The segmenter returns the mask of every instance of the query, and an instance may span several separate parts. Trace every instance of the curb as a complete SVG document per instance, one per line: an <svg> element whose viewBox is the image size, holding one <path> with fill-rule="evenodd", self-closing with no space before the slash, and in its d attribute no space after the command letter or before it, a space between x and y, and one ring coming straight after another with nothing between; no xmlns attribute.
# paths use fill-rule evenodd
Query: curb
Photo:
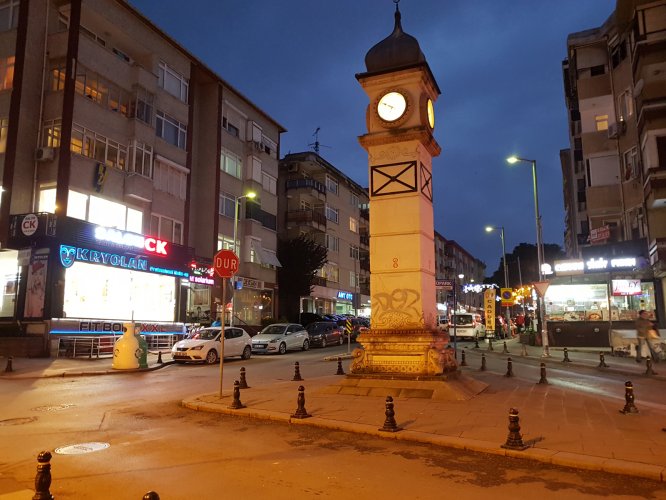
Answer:
<svg viewBox="0 0 666 500"><path fill-rule="evenodd" d="M0 379L4 378L9 379L31 379L54 378L76 377L113 375L139 373L145 373L158 370L170 365L175 364L175 361L165 361L162 365L157 365L146 368L142 368L121 370L114 370L82 371L65 371L53 373L41 373L38 375L32 375L28 374L22 375L18 374L14 375L3 372L0 373Z"/></svg>

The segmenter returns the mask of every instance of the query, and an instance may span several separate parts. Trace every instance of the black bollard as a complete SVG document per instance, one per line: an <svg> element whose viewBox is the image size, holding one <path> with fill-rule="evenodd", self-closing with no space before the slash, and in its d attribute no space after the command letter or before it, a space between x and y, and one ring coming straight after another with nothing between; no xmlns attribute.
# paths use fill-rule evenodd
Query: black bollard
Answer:
<svg viewBox="0 0 666 500"><path fill-rule="evenodd" d="M467 366L466 359L465 351L463 350L461 350L461 361L460 366Z"/></svg>
<svg viewBox="0 0 666 500"><path fill-rule="evenodd" d="M544 362L540 363L540 380L536 383L539 384L548 384L548 381L546 377L546 366Z"/></svg>
<svg viewBox="0 0 666 500"><path fill-rule="evenodd" d="M302 381L305 380L301 377L300 370L299 362L295 362L294 365L294 375L292 379L292 381Z"/></svg>
<svg viewBox="0 0 666 500"><path fill-rule="evenodd" d="M159 364L163 364L162 356L161 355L161 351L158 351L158 355L157 362Z"/></svg>
<svg viewBox="0 0 666 500"><path fill-rule="evenodd" d="M379 428L379 431L388 432L396 432L402 430L402 428L398 427L395 419L395 415L393 399L391 396L387 396L385 404L385 421L383 427Z"/></svg>
<svg viewBox="0 0 666 500"><path fill-rule="evenodd" d="M646 368L645 375L657 375L657 373L653 370L651 357L649 355L646 359Z"/></svg>
<svg viewBox="0 0 666 500"><path fill-rule="evenodd" d="M240 375L239 388L242 389L248 389L250 388L246 380L246 371L244 367L240 367Z"/></svg>
<svg viewBox="0 0 666 500"><path fill-rule="evenodd" d="M637 413L639 412L637 408L634 403L633 385L631 381L627 381L625 384L625 407L619 412L624 414L631 413Z"/></svg>
<svg viewBox="0 0 666 500"><path fill-rule="evenodd" d="M600 361L598 366L596 367L601 368L603 367L606 368L610 366L605 363L605 357L603 352L600 352Z"/></svg>
<svg viewBox="0 0 666 500"><path fill-rule="evenodd" d="M522 436L520 433L520 427L519 423L518 410L510 407L509 414L509 433L505 444L501 445L501 448L517 450L524 450L528 448L522 441Z"/></svg>
<svg viewBox="0 0 666 500"><path fill-rule="evenodd" d="M293 418L302 419L311 417L311 415L307 413L305 406L304 386L298 386L297 408L296 412L290 416Z"/></svg>
<svg viewBox="0 0 666 500"><path fill-rule="evenodd" d="M488 351L494 351L493 345L492 338L487 339L489 340Z"/></svg>
<svg viewBox="0 0 666 500"><path fill-rule="evenodd" d="M228 408L231 409L239 409L246 408L246 404L244 406L240 400L240 384L238 380L234 381L233 396L233 400L231 404Z"/></svg>
<svg viewBox="0 0 666 500"><path fill-rule="evenodd" d="M345 375L345 373L342 366L342 361L340 357L338 357L337 360L337 370L336 375Z"/></svg>
<svg viewBox="0 0 666 500"><path fill-rule="evenodd" d="M563 363L566 362L571 362L568 355L568 349L565 347L563 351L564 353L564 357L562 361Z"/></svg>
<svg viewBox="0 0 666 500"><path fill-rule="evenodd" d="M51 494L49 489L52 481L51 474L51 468L50 461L52 457L51 453L47 451L42 451L37 458L38 463L37 468L37 473L35 477L35 495L31 498L34 500L53 500L54 497Z"/></svg>
<svg viewBox="0 0 666 500"><path fill-rule="evenodd" d="M504 341L503 344L503 354L509 354L509 352L507 346L506 341Z"/></svg>
<svg viewBox="0 0 666 500"><path fill-rule="evenodd" d="M482 354L481 360L481 364L480 371L485 371L486 369L486 361L485 354Z"/></svg>
<svg viewBox="0 0 666 500"><path fill-rule="evenodd" d="M505 375L505 377L513 377L514 375L512 369L512 360L510 356L507 360L507 371Z"/></svg>
<svg viewBox="0 0 666 500"><path fill-rule="evenodd" d="M13 357L11 356L9 356L7 360L6 369L5 367L5 372L10 373L8 372L13 372L13 367L12 365L13 361Z"/></svg>
<svg viewBox="0 0 666 500"><path fill-rule="evenodd" d="M477 335L475 338L475 343L474 348L477 349L479 348L478 337Z"/></svg>
<svg viewBox="0 0 666 500"><path fill-rule="evenodd" d="M152 491L148 491L142 498L142 500L160 500L160 499L159 495L156 492Z"/></svg>

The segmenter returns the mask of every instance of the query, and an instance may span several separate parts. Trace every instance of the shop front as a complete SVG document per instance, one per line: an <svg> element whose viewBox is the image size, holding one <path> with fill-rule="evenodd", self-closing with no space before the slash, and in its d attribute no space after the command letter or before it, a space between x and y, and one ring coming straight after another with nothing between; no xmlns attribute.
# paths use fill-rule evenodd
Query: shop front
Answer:
<svg viewBox="0 0 666 500"><path fill-rule="evenodd" d="M121 325L134 321L138 323L145 335L177 335L183 333L180 290L182 280L189 281L192 249L149 236L96 225L77 219L42 213L12 216L9 245L17 251L18 282L14 317L27 325L26 333L50 335L115 335L121 333Z"/></svg>
<svg viewBox="0 0 666 500"><path fill-rule="evenodd" d="M274 285L266 283L260 280L239 276L235 278L234 285L233 296L234 324L238 323L242 326L249 325L258 327L262 325L262 320L267 320L274 317Z"/></svg>
<svg viewBox="0 0 666 500"><path fill-rule="evenodd" d="M622 256L613 258L597 257L579 260L556 261L553 266L545 266L553 273L544 297L545 319L551 345L556 346L605 347L621 348L629 351L629 346L634 343L635 333L634 323L640 310L646 310L654 322L664 317L663 307L658 299L662 292L658 281L654 280L651 269L643 258Z"/></svg>

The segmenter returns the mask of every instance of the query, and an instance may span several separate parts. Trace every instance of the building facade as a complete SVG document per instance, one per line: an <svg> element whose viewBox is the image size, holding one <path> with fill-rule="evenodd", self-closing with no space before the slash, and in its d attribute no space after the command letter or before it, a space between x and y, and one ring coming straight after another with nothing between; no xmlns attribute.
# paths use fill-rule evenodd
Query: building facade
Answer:
<svg viewBox="0 0 666 500"><path fill-rule="evenodd" d="M3 296L1 316L6 331L45 337L56 333L115 332L128 320L141 321L145 331L181 331L185 322L210 322L225 309L244 325L259 325L262 317L274 316L276 276L277 169L281 126L123 0L24 1L12 0L0 4L0 69L3 87L0 91L0 164L3 190L0 206L0 238L6 251L0 257ZM212 273L212 258L219 248L235 248L242 261L232 304L220 305L220 281Z"/></svg>
<svg viewBox="0 0 666 500"><path fill-rule="evenodd" d="M322 314L340 314L369 315L370 300L369 291L369 248L368 199L367 190L356 183L314 151L287 154L279 163L279 231L281 238L290 239L303 235L311 237L314 241L327 249L328 263L319 271L312 294L301 298L301 311Z"/></svg>

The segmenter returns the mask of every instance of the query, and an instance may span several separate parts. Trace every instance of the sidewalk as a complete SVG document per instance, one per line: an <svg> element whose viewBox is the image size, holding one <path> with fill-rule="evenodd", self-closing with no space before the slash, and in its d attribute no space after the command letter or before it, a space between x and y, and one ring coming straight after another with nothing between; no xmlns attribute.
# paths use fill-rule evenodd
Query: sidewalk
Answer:
<svg viewBox="0 0 666 500"><path fill-rule="evenodd" d="M190 397L183 401L184 406L196 410L326 428L506 456L517 457L582 469L596 470L647 478L658 481L666 481L666 433L661 430L666 424L666 406L654 404L641 406L640 397L636 399L637 414L624 414L620 412L625 406L623 386L612 397L572 391L554 381L547 385L535 384L536 380L504 377L497 369L481 372L478 365L481 352L490 360L520 359L521 346L515 338L506 342L511 354L504 354L502 341L494 343L494 351L487 351L487 343L476 350L473 343L458 343L458 349L465 348L468 366L460 368L464 377L471 377L488 385L487 389L468 401L440 401L422 398L394 397L395 421L404 429L397 432L380 431L386 420L385 397L330 394L346 377L333 375L309 379L303 373L304 381L272 381L264 385L258 380L252 380L252 387L241 391L240 400L247 408L231 410L232 395L205 394ZM638 365L633 358L612 357L608 349L604 350L608 368L599 368L599 349L578 349L569 351L570 363L563 363L562 349L551 348L551 358L541 358L542 347L526 346L528 357L523 359L537 368L542 361L549 368L606 372L623 374L636 385L646 378L644 362ZM7 358L0 358L0 379L64 376L96 375L128 372L111 370L111 358L95 360L47 359L16 359L12 373L3 372ZM523 442L529 446L524 452L501 448L508 438L508 410L518 408ZM299 385L304 385L305 407L311 418L295 418ZM149 369L159 368L155 356L149 356ZM666 373L666 362L654 366L655 371ZM659 383L666 378L660 374L648 376ZM345 360L343 366L347 372L349 362Z"/></svg>

